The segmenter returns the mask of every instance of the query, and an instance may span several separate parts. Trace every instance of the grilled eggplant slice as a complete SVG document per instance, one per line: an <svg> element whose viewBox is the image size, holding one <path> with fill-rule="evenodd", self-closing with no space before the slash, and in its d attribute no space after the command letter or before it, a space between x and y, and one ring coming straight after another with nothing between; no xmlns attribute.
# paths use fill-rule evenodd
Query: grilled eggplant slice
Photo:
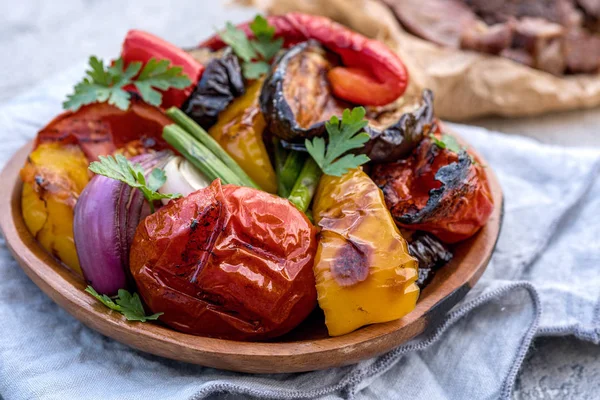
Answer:
<svg viewBox="0 0 600 400"><path fill-rule="evenodd" d="M324 123L333 115L340 115L344 108L350 107L348 103L339 100L334 97L326 74L334 65L328 57L327 53L319 43L311 40L292 47L279 59L264 83L260 99L261 109L272 133L285 140L303 139L322 135L325 131Z"/></svg>
<svg viewBox="0 0 600 400"><path fill-rule="evenodd" d="M421 289L429 284L436 272L438 270L445 265L452 259L453 255L447 247L434 237L422 232L413 235L412 240L409 244L409 253L419 261L419 274L417 284Z"/></svg>
<svg viewBox="0 0 600 400"><path fill-rule="evenodd" d="M261 108L271 132L288 143L288 147L302 150L304 139L325 135L325 122L335 115L341 116L343 110L356 106L336 98L333 94L327 75L328 71L339 64L339 58L325 51L317 41L307 41L294 46L282 55L267 78L263 86L260 99ZM433 110L433 96L430 90L425 90L421 99L402 98L395 102L381 107L366 107L369 125L364 129L372 138L361 151L375 162L390 162L406 156L414 149L425 134L429 132L434 123Z"/></svg>
<svg viewBox="0 0 600 400"><path fill-rule="evenodd" d="M225 109L235 98L241 95L245 92L241 68L237 57L232 53L231 49L227 49L220 57L211 59L208 64L196 88L186 102L182 107L185 113L197 122L203 128L207 129L216 123L219 113Z"/></svg>

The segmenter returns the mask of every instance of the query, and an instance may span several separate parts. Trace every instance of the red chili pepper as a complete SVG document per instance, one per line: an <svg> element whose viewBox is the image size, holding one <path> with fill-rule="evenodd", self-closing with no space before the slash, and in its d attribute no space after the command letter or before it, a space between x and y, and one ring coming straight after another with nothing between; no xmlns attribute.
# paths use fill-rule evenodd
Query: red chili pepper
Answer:
<svg viewBox="0 0 600 400"><path fill-rule="evenodd" d="M184 89L170 89L163 93L162 105L163 109L172 106L180 107L187 99L191 94L201 77L204 70L204 66L198 62L190 55L178 47L162 39L144 31L134 30L130 30L127 34L122 47L122 51L121 55L126 65L134 61L148 62L152 58L159 59L167 59L171 61L172 66L179 66L183 68L183 73L187 75L192 84Z"/></svg>
<svg viewBox="0 0 600 400"><path fill-rule="evenodd" d="M107 155L133 141L140 141L149 147L160 149L168 147L162 136L163 127L173 123L161 110L138 99L132 98L129 109L124 111L107 103L96 103L85 106L75 112L67 111L57 116L45 127L38 133L36 144L48 142L58 142L66 144L78 144L90 161L97 160L99 155Z"/></svg>
<svg viewBox="0 0 600 400"><path fill-rule="evenodd" d="M170 203L142 221L137 229L131 249L130 268L142 298L153 312L165 312L159 319L173 328L187 333L239 340L262 340L281 335L291 330L306 318L316 306L317 298L312 266L317 248L316 229L301 212L285 199L254 189L229 185L222 186L216 179L210 186Z"/></svg>
<svg viewBox="0 0 600 400"><path fill-rule="evenodd" d="M276 30L276 36L285 38L285 47L310 39L314 39L320 42L331 51L341 56L344 66L333 68L328 74L335 95L341 98L357 104L366 105L385 105L395 100L403 94L408 84L408 73L405 66L395 53L382 43L368 38L324 17L297 13L291 13L284 15L267 17L268 21ZM227 45L216 35L199 45L216 50ZM248 22L237 27L244 30L249 37L253 36Z"/></svg>
<svg viewBox="0 0 600 400"><path fill-rule="evenodd" d="M384 193L386 203L398 225L406 229L427 231L435 235L445 242L453 243L466 239L474 234L486 223L494 208L493 202L486 175L481 165L473 163L467 154L459 155L446 149L441 149L428 138L423 140L409 158L392 163L375 165L370 176Z"/></svg>

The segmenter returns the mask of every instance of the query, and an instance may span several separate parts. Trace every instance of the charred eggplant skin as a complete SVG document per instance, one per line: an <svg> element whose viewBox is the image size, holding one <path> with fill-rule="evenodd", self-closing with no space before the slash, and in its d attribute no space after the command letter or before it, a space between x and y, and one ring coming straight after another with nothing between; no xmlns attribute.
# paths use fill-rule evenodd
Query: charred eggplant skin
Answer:
<svg viewBox="0 0 600 400"><path fill-rule="evenodd" d="M220 58L212 59L208 64L196 88L182 107L183 111L206 130L216 123L219 113L225 109L235 98L245 93L244 82L240 65L237 57L228 48Z"/></svg>
<svg viewBox="0 0 600 400"><path fill-rule="evenodd" d="M418 260L419 266L419 274L417 284L421 289L429 284L437 271L451 260L453 256L452 252L442 243L438 239L433 236L423 232L420 232L413 236L412 240L409 244L409 253Z"/></svg>
<svg viewBox="0 0 600 400"><path fill-rule="evenodd" d="M372 162L381 163L392 162L407 156L413 151L426 134L433 130L435 125L433 103L433 94L431 90L425 89L422 94L422 103L420 107L412 112L402 114L398 121L392 125L383 129L378 129L368 124L364 131L370 135L371 139L361 150L361 154L366 154Z"/></svg>
<svg viewBox="0 0 600 400"><path fill-rule="evenodd" d="M297 57L302 57L303 53L308 52L319 52L324 51L318 42L312 40L301 43L292 47L277 60L274 67L268 75L266 79L261 92L260 101L261 110L267 122L267 124L271 132L282 139L289 141L301 138L310 138L323 135L325 131L325 120L319 121L307 127L302 127L297 120L297 116L286 97L286 85L294 83L285 78L288 76L288 71ZM322 94L332 96L329 87L325 87L326 93ZM322 110L313 109L316 114ZM312 79L318 79L313 73ZM300 101L307 99L298 99Z"/></svg>

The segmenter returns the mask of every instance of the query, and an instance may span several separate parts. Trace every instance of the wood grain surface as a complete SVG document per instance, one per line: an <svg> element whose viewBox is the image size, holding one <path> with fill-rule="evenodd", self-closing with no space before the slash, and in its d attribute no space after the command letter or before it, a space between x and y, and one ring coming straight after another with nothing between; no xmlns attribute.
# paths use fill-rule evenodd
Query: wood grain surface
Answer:
<svg viewBox="0 0 600 400"><path fill-rule="evenodd" d="M437 273L431 284L424 289L414 311L398 321L367 326L347 335L336 337L327 337L321 312L316 311L303 323L289 334L274 341L261 343L232 341L194 336L177 332L159 324L128 322L118 313L108 309L83 291L86 285L82 279L70 272L41 247L29 232L22 219L20 201L22 185L18 174L32 146L28 144L19 150L6 165L0 177L4 188L0 193L0 228L13 255L30 279L54 301L87 326L118 341L143 351L168 358L216 368L253 373L278 373L307 371L347 365L382 354L398 346L439 322L446 312L460 300L477 281L486 268L495 246L500 230L502 214L502 191L496 178L490 168L486 168L494 199L495 209L487 225L474 237L456 246L454 259Z"/></svg>

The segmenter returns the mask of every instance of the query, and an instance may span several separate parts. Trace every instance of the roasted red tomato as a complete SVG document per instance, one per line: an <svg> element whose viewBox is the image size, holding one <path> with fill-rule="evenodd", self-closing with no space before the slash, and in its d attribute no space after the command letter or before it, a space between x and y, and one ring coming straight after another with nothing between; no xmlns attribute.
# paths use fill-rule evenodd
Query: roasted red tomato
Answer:
<svg viewBox="0 0 600 400"><path fill-rule="evenodd" d="M175 329L186 333L239 340L261 340L276 337L289 331L306 318L316 305L316 292L312 266L317 247L316 230L304 215L286 200L258 190L230 185L222 186L217 179L211 186L170 203L145 219L138 227L131 250L130 267L141 296L153 312L165 312L159 319Z"/></svg>
<svg viewBox="0 0 600 400"><path fill-rule="evenodd" d="M163 127L173 123L161 110L133 97L128 110L124 111L107 103L96 103L85 106L75 112L67 111L54 118L49 124L38 133L36 144L55 142L63 144L78 144L88 159L92 161L97 159L99 155L112 154L116 149L121 148L133 141L139 141L146 147L162 149L168 146L162 138Z"/></svg>
<svg viewBox="0 0 600 400"><path fill-rule="evenodd" d="M386 203L398 225L407 229L431 232L445 242L454 243L470 237L486 223L493 210L493 201L485 173L481 165L473 162L470 156L465 150L458 154L439 147L429 138L423 140L408 159L391 163L375 165L370 176L384 193Z"/></svg>

